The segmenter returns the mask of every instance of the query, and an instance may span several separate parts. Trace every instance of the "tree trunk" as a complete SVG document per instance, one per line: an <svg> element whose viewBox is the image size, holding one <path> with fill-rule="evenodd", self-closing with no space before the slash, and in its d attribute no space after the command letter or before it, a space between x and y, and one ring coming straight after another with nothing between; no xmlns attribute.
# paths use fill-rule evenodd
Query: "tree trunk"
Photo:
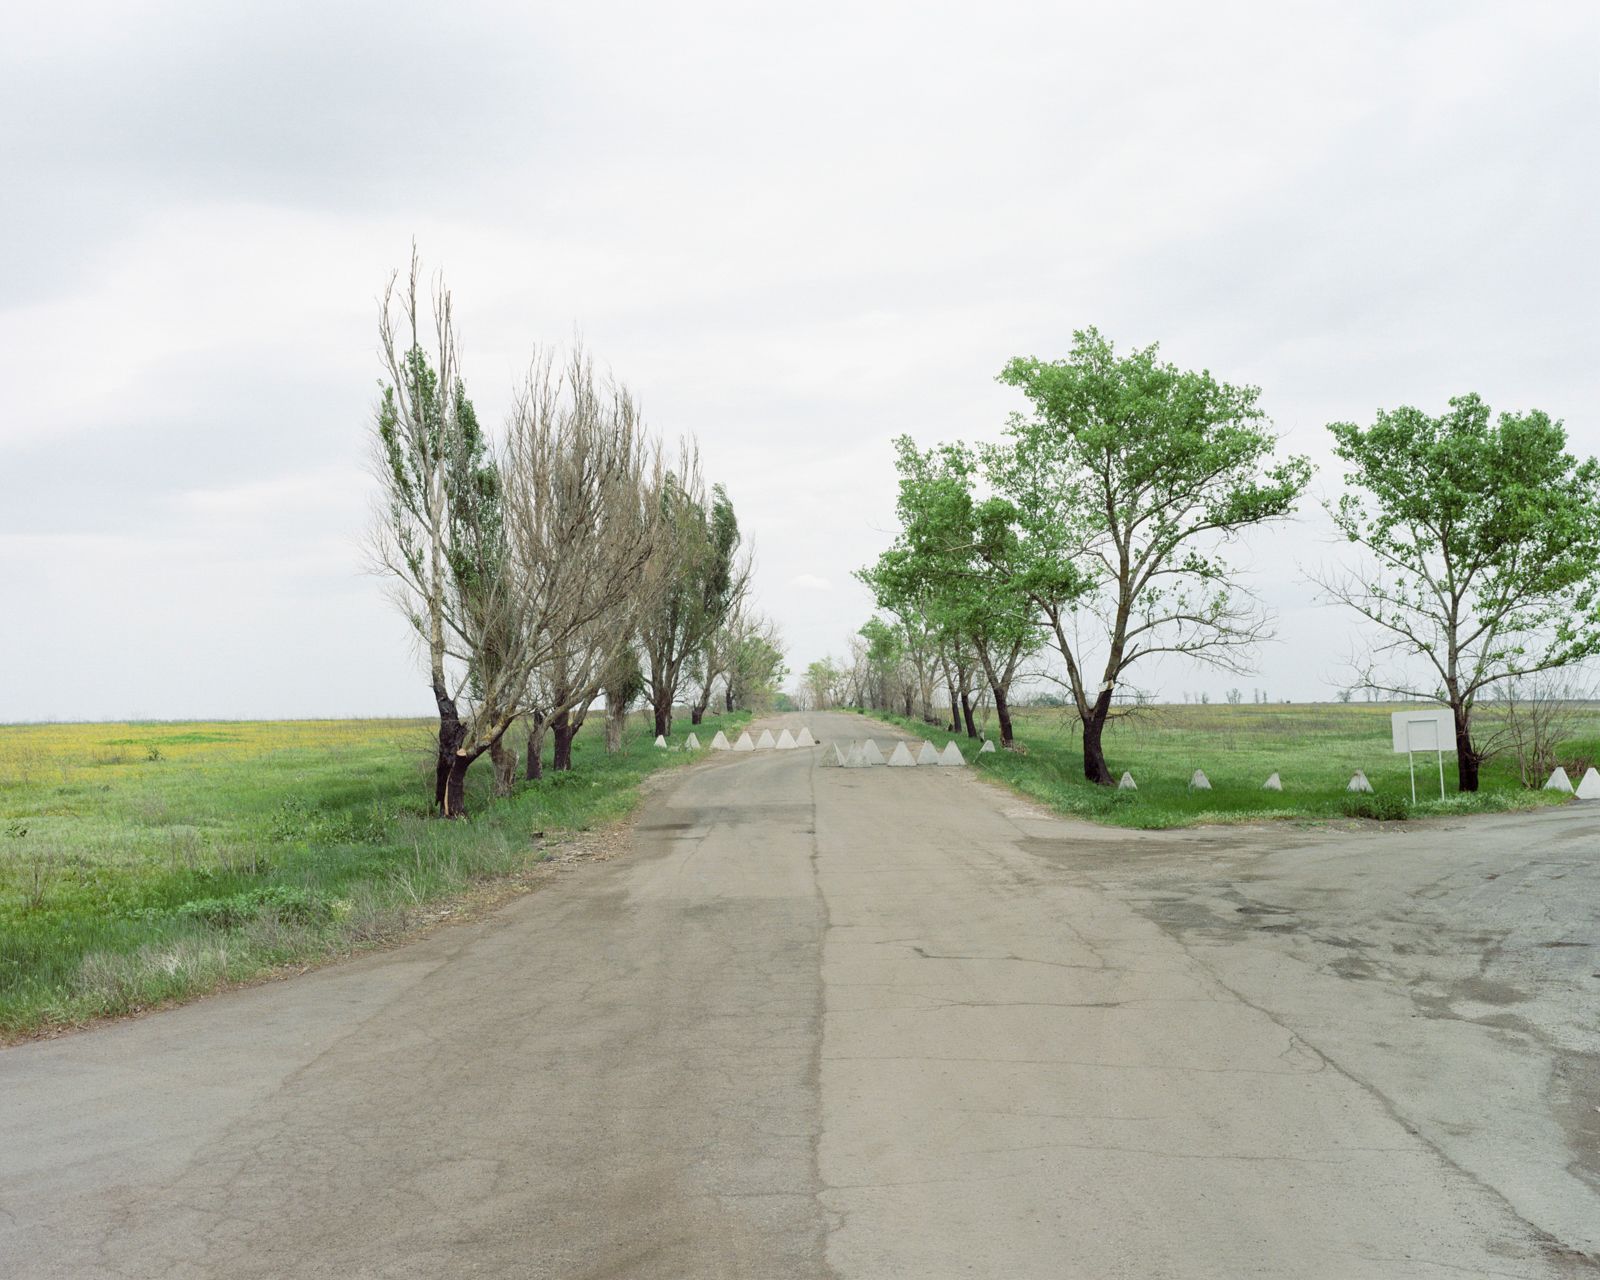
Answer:
<svg viewBox="0 0 1600 1280"><path fill-rule="evenodd" d="M435 808L442 816L450 816L447 800L448 785L457 752L465 736L465 728L461 723L455 702L443 685L435 683L433 689L440 720L436 764L436 779Z"/></svg>
<svg viewBox="0 0 1600 1280"><path fill-rule="evenodd" d="M554 744L553 749L552 772L572 771L572 742L578 727L572 721L569 712L563 711L552 720L551 728Z"/></svg>
<svg viewBox="0 0 1600 1280"><path fill-rule="evenodd" d="M706 708L698 705L691 709L691 723L696 726L701 725Z"/></svg>
<svg viewBox="0 0 1600 1280"><path fill-rule="evenodd" d="M546 728L545 722L541 721L529 730L525 771L525 780L536 781L542 779L543 769L542 749Z"/></svg>
<svg viewBox="0 0 1600 1280"><path fill-rule="evenodd" d="M671 693L657 695L653 705L654 718L656 735L665 737L670 735L672 726L672 700Z"/></svg>
<svg viewBox="0 0 1600 1280"><path fill-rule="evenodd" d="M513 794L515 773L519 760L515 749L505 746L503 734L491 742L489 752L494 768L494 781L493 794L497 797L505 797Z"/></svg>
<svg viewBox="0 0 1600 1280"><path fill-rule="evenodd" d="M1101 692L1089 714L1082 722L1084 775L1087 780L1097 785L1110 786L1113 782L1104 754L1102 743L1103 730L1108 716L1112 692L1108 689Z"/></svg>
<svg viewBox="0 0 1600 1280"><path fill-rule="evenodd" d="M1000 733L1002 746L1010 746L1013 741L1013 728L1005 689L998 683L992 683L991 686Z"/></svg>
<svg viewBox="0 0 1600 1280"><path fill-rule="evenodd" d="M1458 790L1463 793L1476 792L1479 788L1479 769L1480 761L1471 740L1469 718L1470 712L1465 706L1456 706L1452 708L1454 719L1458 773Z"/></svg>
<svg viewBox="0 0 1600 1280"><path fill-rule="evenodd" d="M609 754L614 754L621 749L627 714L626 705L608 697L606 711L606 749Z"/></svg>
<svg viewBox="0 0 1600 1280"><path fill-rule="evenodd" d="M968 738L976 739L979 735L974 722L972 706L969 692L965 688L961 692L961 708Z"/></svg>
<svg viewBox="0 0 1600 1280"><path fill-rule="evenodd" d="M954 681L947 681L947 688L950 705L950 721L949 732L957 734L960 730L960 705Z"/></svg>
<svg viewBox="0 0 1600 1280"><path fill-rule="evenodd" d="M466 818L465 799L465 780L469 767L483 752L483 747L472 751L458 751L452 758L447 776L442 813L445 818Z"/></svg>
<svg viewBox="0 0 1600 1280"><path fill-rule="evenodd" d="M731 681L725 686L724 696L725 708L726 712L731 713L735 708L735 702L733 688Z"/></svg>

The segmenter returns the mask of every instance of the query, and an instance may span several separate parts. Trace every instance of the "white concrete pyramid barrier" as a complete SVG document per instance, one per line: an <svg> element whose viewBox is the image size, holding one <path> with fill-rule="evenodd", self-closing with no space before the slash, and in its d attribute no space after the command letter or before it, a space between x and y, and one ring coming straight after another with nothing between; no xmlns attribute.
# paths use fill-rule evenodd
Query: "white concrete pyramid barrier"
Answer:
<svg viewBox="0 0 1600 1280"><path fill-rule="evenodd" d="M1557 766L1542 789L1557 791L1570 794L1575 790L1563 766Z"/></svg>
<svg viewBox="0 0 1600 1280"><path fill-rule="evenodd" d="M956 744L953 740L948 743L939 757L938 764L944 767L959 767L966 766L966 761Z"/></svg>
<svg viewBox="0 0 1600 1280"><path fill-rule="evenodd" d="M1262 789L1266 790L1279 792L1283 791L1283 785L1279 773L1275 770L1263 784Z"/></svg>
<svg viewBox="0 0 1600 1280"><path fill-rule="evenodd" d="M1594 767L1590 767L1578 784L1575 791L1577 798L1584 800L1600 799L1600 773Z"/></svg>
<svg viewBox="0 0 1600 1280"><path fill-rule="evenodd" d="M1362 770L1358 769L1347 785L1347 791L1357 793L1372 793L1374 789Z"/></svg>
<svg viewBox="0 0 1600 1280"><path fill-rule="evenodd" d="M664 736L662 735L657 735L654 744L657 748L667 749L668 745Z"/></svg>
<svg viewBox="0 0 1600 1280"><path fill-rule="evenodd" d="M797 746L797 742L791 734L789 730L785 727L780 734L776 742L776 749L783 750L794 750Z"/></svg>
<svg viewBox="0 0 1600 1280"><path fill-rule="evenodd" d="M701 749L701 745L696 734L691 731L687 736L685 743L685 749L697 751Z"/></svg>
<svg viewBox="0 0 1600 1280"><path fill-rule="evenodd" d="M995 743L991 740L985 740L979 751L979 754L988 753L992 753L996 751Z"/></svg>
<svg viewBox="0 0 1600 1280"><path fill-rule="evenodd" d="M916 758L918 765L937 765L939 761L939 752L930 742L924 741L921 746Z"/></svg>
<svg viewBox="0 0 1600 1280"><path fill-rule="evenodd" d="M1125 770L1118 784L1118 790L1136 791L1138 787L1131 773Z"/></svg>
<svg viewBox="0 0 1600 1280"><path fill-rule="evenodd" d="M764 729L755 744L756 749L771 749L775 748L776 743L769 729Z"/></svg>
<svg viewBox="0 0 1600 1280"><path fill-rule="evenodd" d="M710 750L723 751L731 750L730 745L724 733L719 730L714 737L710 745Z"/></svg>
<svg viewBox="0 0 1600 1280"><path fill-rule="evenodd" d="M885 763L885 758L881 750L873 739L867 739L862 745L862 758L864 763L868 765L880 765Z"/></svg>
<svg viewBox="0 0 1600 1280"><path fill-rule="evenodd" d="M743 732L732 748L734 752L749 752L755 750L755 744L748 732Z"/></svg>
<svg viewBox="0 0 1600 1280"><path fill-rule="evenodd" d="M843 762L845 768L859 768L868 767L868 763L863 759L861 743L853 741Z"/></svg>
<svg viewBox="0 0 1600 1280"><path fill-rule="evenodd" d="M905 742L901 741L897 743L893 752L886 762L890 767L915 767L916 761L909 750Z"/></svg>
<svg viewBox="0 0 1600 1280"><path fill-rule="evenodd" d="M810 747L816 745L816 741L808 727L803 726L800 731L796 739L796 745L799 747Z"/></svg>
<svg viewBox="0 0 1600 1280"><path fill-rule="evenodd" d="M845 755L840 750L837 744L833 744L823 753L820 764L824 767L843 767L846 763Z"/></svg>
<svg viewBox="0 0 1600 1280"><path fill-rule="evenodd" d="M1202 770L1196 768L1188 784L1190 789L1197 790L1208 790L1212 789L1211 783Z"/></svg>

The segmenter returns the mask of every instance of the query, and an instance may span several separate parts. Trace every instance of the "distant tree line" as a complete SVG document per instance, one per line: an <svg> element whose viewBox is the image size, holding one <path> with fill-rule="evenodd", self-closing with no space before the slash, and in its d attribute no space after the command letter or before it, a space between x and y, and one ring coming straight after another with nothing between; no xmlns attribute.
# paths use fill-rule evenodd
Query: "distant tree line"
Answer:
<svg viewBox="0 0 1600 1280"><path fill-rule="evenodd" d="M416 256L407 274L392 276L381 303L379 332L384 374L372 432L383 499L373 527L373 552L420 644L439 721L433 801L446 818L464 815L467 770L485 753L493 760L496 794L510 794L520 769L524 780L541 778L547 737L554 771L572 768L572 744L596 702L604 698L607 750L620 749L627 710L641 699L650 705L657 734L671 733L675 707L686 701L697 725L715 698L728 710L763 704L786 674L776 630L749 602L751 567L731 500L720 485L706 486L696 446L686 441L670 452L647 430L628 387L597 371L580 346L563 357L537 351L499 439L492 440L479 421L462 376L450 294L440 281L425 300Z"/></svg>
<svg viewBox="0 0 1600 1280"><path fill-rule="evenodd" d="M1172 654L1242 673L1256 644L1271 635L1271 620L1241 580L1229 553L1249 531L1290 517L1312 477L1308 458L1282 456L1255 389L1162 362L1156 345L1123 353L1093 328L1077 334L1065 360L1013 359L998 376L1027 400L1030 412L1013 414L1001 442L972 446L957 441L922 451L908 436L896 441L899 531L892 546L859 574L882 610L853 641L850 660L813 663L804 673L805 696L819 707L847 702L934 719L938 693L953 727L975 735L974 701L992 704L1003 742L1010 743L1012 686L1033 655L1048 655L1050 678L1081 725L1084 776L1111 786L1102 733L1109 719L1143 700L1132 680L1138 666ZM1438 701L1453 711L1460 789L1477 789L1479 765L1493 747L1472 734L1473 708L1495 689L1526 689L1539 674L1568 668L1600 651L1600 464L1568 454L1563 426L1540 411L1498 415L1470 394L1436 417L1410 407L1379 413L1372 427L1333 423L1334 452L1348 466L1343 493L1327 507L1341 536L1367 554L1363 565L1315 575L1327 599L1356 611L1378 637L1359 660L1353 687L1369 694Z"/></svg>

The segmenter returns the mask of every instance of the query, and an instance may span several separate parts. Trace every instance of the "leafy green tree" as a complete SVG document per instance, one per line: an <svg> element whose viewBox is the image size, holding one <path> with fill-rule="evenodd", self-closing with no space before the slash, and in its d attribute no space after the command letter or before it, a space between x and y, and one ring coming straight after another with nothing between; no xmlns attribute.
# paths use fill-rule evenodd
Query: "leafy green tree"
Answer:
<svg viewBox="0 0 1600 1280"><path fill-rule="evenodd" d="M1243 652L1266 634L1266 620L1247 593L1240 592L1220 546L1249 527L1289 515L1309 480L1310 466L1304 457L1274 458L1276 439L1258 403L1259 389L1221 383L1207 371L1186 371L1159 360L1155 344L1123 355L1093 328L1076 333L1069 358L1054 362L1018 357L1003 369L999 381L1022 390L1033 406L1033 416L1012 415L1007 442L984 451L987 473L1001 498L986 523L1006 527L990 554L1040 611L1066 668L1068 687L1082 725L1084 776L1097 784L1112 785L1101 739L1118 688L1133 664L1157 654L1178 654L1238 672Z"/></svg>
<svg viewBox="0 0 1600 1280"><path fill-rule="evenodd" d="M858 576L875 592L879 605L907 619L924 621L942 637L946 664L955 666L963 695L968 687L965 657L970 653L991 689L1003 743L1013 741L1008 695L1022 660L1039 646L1037 615L1029 595L1018 586L1011 555L1014 541L1005 523L1006 509L979 501L974 492L979 476L979 460L972 450L958 442L921 453L908 436L896 440L899 492L897 507L902 529L893 546Z"/></svg>
<svg viewBox="0 0 1600 1280"><path fill-rule="evenodd" d="M1360 683L1370 691L1438 701L1453 711L1460 791L1476 791L1484 753L1472 737L1472 714L1476 700L1493 685L1576 663L1600 651L1600 463L1569 455L1563 425L1539 410L1491 417L1491 409L1475 394L1450 399L1448 412L1435 417L1409 405L1379 414L1371 427L1330 423L1337 455L1349 465L1345 492L1329 511L1341 533L1372 556L1369 566L1318 578L1328 595L1354 609L1383 635L1365 660ZM1389 658L1421 661L1422 680L1379 668Z"/></svg>

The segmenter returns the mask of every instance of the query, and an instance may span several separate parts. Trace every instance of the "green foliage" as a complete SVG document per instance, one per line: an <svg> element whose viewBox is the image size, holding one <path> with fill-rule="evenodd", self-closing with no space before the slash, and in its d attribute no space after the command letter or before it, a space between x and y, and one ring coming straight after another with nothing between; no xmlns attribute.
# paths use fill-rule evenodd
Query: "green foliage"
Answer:
<svg viewBox="0 0 1600 1280"><path fill-rule="evenodd" d="M1359 793L1347 796L1342 803L1342 811L1347 816L1382 821L1402 821L1409 817L1410 811L1406 798L1397 794L1371 794Z"/></svg>
<svg viewBox="0 0 1600 1280"><path fill-rule="evenodd" d="M1076 332L1071 357L1056 363L1018 357L1004 368L999 381L1022 390L1034 407L1033 417L1012 416L1008 442L984 451L988 473L1000 495L986 522L1009 535L1000 549L1018 581L1050 616L1081 708L1085 713L1097 688L1110 688L1138 658L1167 651L1216 661L1219 652L1254 642L1260 631L1233 587L1233 570L1221 551L1224 543L1245 528L1289 514L1309 481L1310 463L1302 457L1274 460L1275 438L1258 404L1259 392L1161 362L1155 345L1121 355L1095 329ZM1101 618L1105 626L1103 683L1091 680L1060 619Z"/></svg>
<svg viewBox="0 0 1600 1280"><path fill-rule="evenodd" d="M222 898L200 898L184 903L173 913L182 920L199 922L219 929L235 928L264 914L270 914L278 918L304 924L326 923L335 917L334 905L311 890L301 887L279 884L244 891Z"/></svg>
<svg viewBox="0 0 1600 1280"><path fill-rule="evenodd" d="M1469 709L1479 691L1492 683L1571 664L1600 651L1600 464L1591 458L1581 463L1566 451L1564 426L1539 410L1491 418L1491 408L1474 394L1451 399L1447 413L1433 417L1412 406L1379 412L1372 427L1331 423L1338 456L1350 465L1346 491L1330 511L1340 532L1372 554L1376 563L1340 597L1399 640L1404 651L1425 659L1438 683L1417 691Z"/></svg>

